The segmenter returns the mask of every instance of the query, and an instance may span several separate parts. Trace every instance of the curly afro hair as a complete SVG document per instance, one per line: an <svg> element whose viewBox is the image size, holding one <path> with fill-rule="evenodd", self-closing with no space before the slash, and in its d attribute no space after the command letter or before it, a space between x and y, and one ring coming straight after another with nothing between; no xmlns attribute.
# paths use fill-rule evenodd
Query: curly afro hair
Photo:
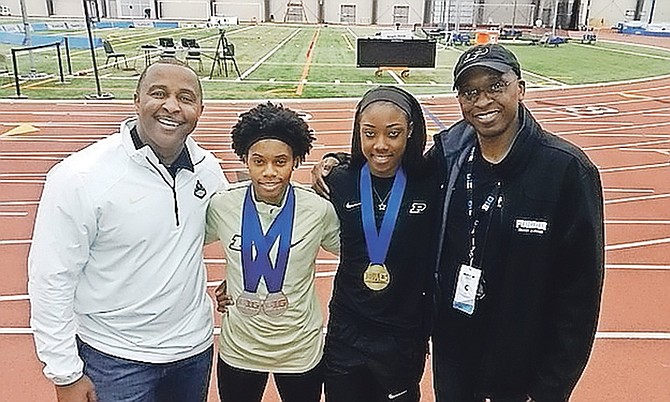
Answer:
<svg viewBox="0 0 670 402"><path fill-rule="evenodd" d="M294 158L298 158L299 162L304 162L306 156L312 148L312 142L316 139L308 125L296 112L282 106L269 102L259 105L241 115L239 120L231 130L233 151L243 160L253 144L264 139L276 139L286 143L291 147Z"/></svg>

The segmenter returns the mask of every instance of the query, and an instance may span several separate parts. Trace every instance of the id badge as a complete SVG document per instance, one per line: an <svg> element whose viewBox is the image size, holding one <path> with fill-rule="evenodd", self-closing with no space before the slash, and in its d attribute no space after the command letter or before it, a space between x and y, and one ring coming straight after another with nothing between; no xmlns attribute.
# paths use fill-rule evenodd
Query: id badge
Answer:
<svg viewBox="0 0 670 402"><path fill-rule="evenodd" d="M478 269L465 264L462 264L459 271L455 294L453 300L452 307L469 315L473 314L475 307L476 297L482 271Z"/></svg>

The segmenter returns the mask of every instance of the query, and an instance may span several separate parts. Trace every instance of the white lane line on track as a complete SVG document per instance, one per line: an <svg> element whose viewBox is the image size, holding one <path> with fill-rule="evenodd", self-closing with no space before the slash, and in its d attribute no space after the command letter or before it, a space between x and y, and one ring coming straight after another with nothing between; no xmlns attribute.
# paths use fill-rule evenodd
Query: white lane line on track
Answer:
<svg viewBox="0 0 670 402"><path fill-rule="evenodd" d="M38 205L40 201L0 201L0 206L17 206L34 205Z"/></svg>
<svg viewBox="0 0 670 402"><path fill-rule="evenodd" d="M568 135L572 134L589 135L596 133L609 133L613 131L617 131L622 134L626 134L624 130L635 130L634 135L643 130L652 128L657 130L664 127L667 131L666 127L670 126L670 122L663 122L661 123L637 124L632 124L628 127L623 127L619 126L615 127L595 128L584 130L559 131L555 130L553 131L558 135ZM596 149L607 148L615 148L623 146L622 144L614 144L616 145L599 146L591 147ZM604 122L603 125L607 125ZM584 149L590 149L589 147Z"/></svg>
<svg viewBox="0 0 670 402"><path fill-rule="evenodd" d="M0 178L7 177L45 177L47 173L0 173Z"/></svg>
<svg viewBox="0 0 670 402"><path fill-rule="evenodd" d="M623 203L634 202L654 200L661 199L670 198L670 194L657 194L659 195L654 195L634 197L620 198L619 199L605 200L604 203L605 205L618 204Z"/></svg>
<svg viewBox="0 0 670 402"><path fill-rule="evenodd" d="M638 224L651 225L670 225L670 220L605 220L605 224L635 224L640 225Z"/></svg>
<svg viewBox="0 0 670 402"><path fill-rule="evenodd" d="M596 339L608 339L631 340L670 340L670 332L596 332Z"/></svg>
<svg viewBox="0 0 670 402"><path fill-rule="evenodd" d="M0 212L0 217L24 217L28 215L28 213L26 212Z"/></svg>
<svg viewBox="0 0 670 402"><path fill-rule="evenodd" d="M670 265L664 265L642 264L605 264L606 269L611 269L634 270L651 270L649 271L658 270L670 270Z"/></svg>
<svg viewBox="0 0 670 402"><path fill-rule="evenodd" d="M626 152L642 152L653 153L657 153L670 156L670 148L666 149L633 149L623 148L619 151Z"/></svg>
<svg viewBox="0 0 670 402"><path fill-rule="evenodd" d="M670 237L664 238L648 240L632 242L616 244L612 245L605 246L605 251L613 251L626 249L656 245L670 243Z"/></svg>
<svg viewBox="0 0 670 402"><path fill-rule="evenodd" d="M44 184L46 180L29 180L9 179L0 179L0 184Z"/></svg>
<svg viewBox="0 0 670 402"><path fill-rule="evenodd" d="M601 134L595 133L593 134L587 133L583 134L578 134L582 137L607 138L659 138L666 139L670 138L670 134L644 134L622 133L607 133Z"/></svg>
<svg viewBox="0 0 670 402"><path fill-rule="evenodd" d="M19 156L4 156L0 155L1 158L5 160L33 160L54 161L59 161L63 159L65 158L63 157L45 157L39 156L37 157L33 156L29 157Z"/></svg>
<svg viewBox="0 0 670 402"><path fill-rule="evenodd" d="M600 173L612 173L626 171L634 171L639 170L650 169L670 167L670 162L664 162L666 163L661 163L642 165L630 166L610 168L604 168L600 169Z"/></svg>
<svg viewBox="0 0 670 402"><path fill-rule="evenodd" d="M22 239L20 240L0 240L0 246L12 245L16 245L31 244L31 239Z"/></svg>
<svg viewBox="0 0 670 402"><path fill-rule="evenodd" d="M29 300L29 296L26 294L22 294L24 295L14 295L0 296L0 301L18 301Z"/></svg>
<svg viewBox="0 0 670 402"><path fill-rule="evenodd" d="M606 192L612 192L617 193L621 192L626 193L654 193L654 189L648 188L639 189L627 188L604 188L603 191Z"/></svg>

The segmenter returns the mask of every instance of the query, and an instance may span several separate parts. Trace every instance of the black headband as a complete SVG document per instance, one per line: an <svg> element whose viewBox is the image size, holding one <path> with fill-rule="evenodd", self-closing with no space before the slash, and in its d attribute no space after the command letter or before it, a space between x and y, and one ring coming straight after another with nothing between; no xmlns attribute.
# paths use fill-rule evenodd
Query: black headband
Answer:
<svg viewBox="0 0 670 402"><path fill-rule="evenodd" d="M372 103L379 101L386 101L394 104L406 113L409 121L413 122L416 117L416 111L412 101L407 93L394 87L377 87L367 92L360 101L358 105L358 112L360 113L368 106Z"/></svg>

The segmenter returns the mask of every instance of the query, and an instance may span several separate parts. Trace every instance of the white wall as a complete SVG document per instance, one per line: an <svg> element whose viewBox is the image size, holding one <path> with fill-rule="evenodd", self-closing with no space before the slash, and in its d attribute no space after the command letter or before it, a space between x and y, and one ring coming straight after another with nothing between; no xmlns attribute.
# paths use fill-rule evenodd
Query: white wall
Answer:
<svg viewBox="0 0 670 402"><path fill-rule="evenodd" d="M654 22L665 23L670 23L670 1L664 0L657 0L654 14L653 19Z"/></svg>
<svg viewBox="0 0 670 402"><path fill-rule="evenodd" d="M82 0L53 0L53 9L54 15L70 17L83 17L84 14Z"/></svg>
<svg viewBox="0 0 670 402"><path fill-rule="evenodd" d="M304 18L306 18L306 22L309 23L314 24L318 22L319 5L319 0L303 0ZM287 11L287 0L270 0L270 14L274 14L275 22L283 22ZM324 8L327 3L333 0L324 0Z"/></svg>
<svg viewBox="0 0 670 402"><path fill-rule="evenodd" d="M28 16L47 16L46 0L25 0L26 12ZM20 4L19 0L0 0L0 4L10 7L10 11L13 16L21 16L21 11Z"/></svg>
<svg viewBox="0 0 670 402"><path fill-rule="evenodd" d="M184 7L184 0L161 0L159 3L161 19L170 20L205 20L209 18L210 12L210 6L209 2L205 0L193 1L194 0L188 2L188 7ZM142 7L140 19L144 15ZM152 16L155 14L152 10Z"/></svg>
<svg viewBox="0 0 670 402"><path fill-rule="evenodd" d="M225 16L238 17L238 20L242 22L248 22L253 21L262 22L264 19L264 15L263 0L222 0L218 1L215 1L215 14L219 16Z"/></svg>
<svg viewBox="0 0 670 402"><path fill-rule="evenodd" d="M625 15L626 10L634 10L636 5L636 0L591 0L591 9L589 15L591 24L595 26L603 24L606 28L620 21L624 21L628 20ZM655 5L652 23L670 23L670 0L656 0ZM640 21L648 22L652 0L646 0L643 9L643 14Z"/></svg>
<svg viewBox="0 0 670 402"><path fill-rule="evenodd" d="M406 26L411 26L416 23L422 23L423 19L424 4L424 0L378 0L377 19L379 25L393 25L394 19L393 20L394 6L409 6L409 21Z"/></svg>
<svg viewBox="0 0 670 402"><path fill-rule="evenodd" d="M323 2L325 23L340 23L340 4L356 4L356 24L370 24L372 16L372 0L303 0L308 22L316 23L318 18L319 2ZM590 0L591 4L589 15L590 22L595 25L602 24L607 27L615 23L626 19L625 12L635 8L636 0ZM239 16L240 21L250 21L255 17L256 21L264 21L264 0L218 0L216 8L221 15ZM208 19L210 8L205 5L208 0L166 0L164 7L165 18L194 19ZM378 0L378 11L377 16L379 25L391 25L393 21L393 6L397 4L406 4L410 6L410 25L423 22L424 0ZM53 0L55 16L79 16L83 14L81 0ZM670 0L656 0L653 23L670 23ZM26 0L27 16L34 17L47 16L46 0ZM286 9L287 0L270 0L270 11L278 22L283 20ZM0 4L8 6L14 16L21 16L19 0L0 0ZM115 3L120 5L134 0L100 0L110 3L109 15L113 16ZM642 20L647 22L652 0L646 0ZM514 0L485 0L490 4L513 4ZM553 8L554 0L542 0L540 8ZM503 16L510 7L501 7L498 16L503 21L511 18ZM527 3L531 0L517 0L518 4ZM118 16L128 16L127 9ZM137 10L137 17L143 17L141 10ZM150 5L153 10L153 0L146 0Z"/></svg>
<svg viewBox="0 0 670 402"><path fill-rule="evenodd" d="M341 6L344 5L356 5L355 12L355 24L367 25L371 23L372 15L372 0L364 1L358 0L325 0L326 2L324 6L325 10L325 21L331 23L340 24L342 19Z"/></svg>

